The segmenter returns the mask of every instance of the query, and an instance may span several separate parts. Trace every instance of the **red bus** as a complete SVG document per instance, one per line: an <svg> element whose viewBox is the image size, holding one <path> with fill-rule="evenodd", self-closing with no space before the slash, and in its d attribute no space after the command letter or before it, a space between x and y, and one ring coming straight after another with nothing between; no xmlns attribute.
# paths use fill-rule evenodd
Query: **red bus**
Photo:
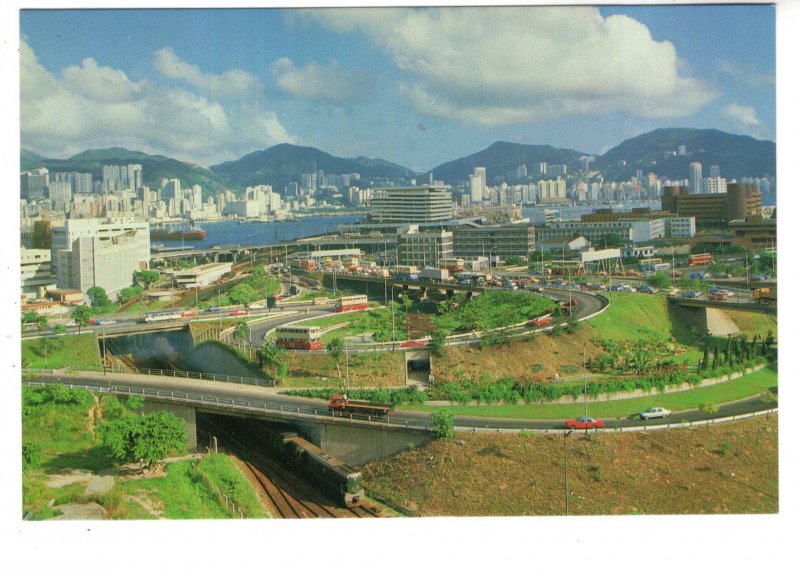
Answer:
<svg viewBox="0 0 800 571"><path fill-rule="evenodd" d="M321 340L321 331L319 326L298 326L288 325L276 327L276 345L285 349L302 350L319 350L323 348Z"/></svg>
<svg viewBox="0 0 800 571"><path fill-rule="evenodd" d="M689 256L688 261L690 267L705 266L710 265L713 261L713 256L708 253L704 253L700 254L694 254Z"/></svg>
<svg viewBox="0 0 800 571"><path fill-rule="evenodd" d="M335 303L335 312L339 313L342 312L362 310L369 309L368 300L366 295L355 295L353 296L348 296L342 297Z"/></svg>

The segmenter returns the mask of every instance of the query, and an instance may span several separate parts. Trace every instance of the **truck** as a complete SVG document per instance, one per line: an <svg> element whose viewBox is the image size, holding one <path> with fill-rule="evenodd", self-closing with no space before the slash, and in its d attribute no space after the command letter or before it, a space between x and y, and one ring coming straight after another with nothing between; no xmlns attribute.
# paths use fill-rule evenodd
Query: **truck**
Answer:
<svg viewBox="0 0 800 571"><path fill-rule="evenodd" d="M338 394L331 397L328 404L328 408L334 416L348 414L358 414L370 416L385 416L392 413L395 406L382 403L376 403L368 401L351 399L345 394Z"/></svg>
<svg viewBox="0 0 800 571"><path fill-rule="evenodd" d="M755 302L760 303L769 304L773 304L777 303L777 290L766 287L757 288L752 291L752 297Z"/></svg>
<svg viewBox="0 0 800 571"><path fill-rule="evenodd" d="M440 268L428 267L424 267L420 272L419 276L421 279L425 279L441 281L450 281L450 274L448 269Z"/></svg>

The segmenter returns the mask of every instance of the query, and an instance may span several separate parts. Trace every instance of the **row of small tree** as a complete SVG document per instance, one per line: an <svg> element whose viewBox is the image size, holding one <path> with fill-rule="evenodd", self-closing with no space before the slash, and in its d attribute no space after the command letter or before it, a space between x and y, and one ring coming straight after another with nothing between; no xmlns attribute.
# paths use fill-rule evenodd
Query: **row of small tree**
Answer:
<svg viewBox="0 0 800 571"><path fill-rule="evenodd" d="M745 335L735 336L728 335L727 341L709 337L706 341L702 358L698 364L698 371L713 370L725 366L730 367L741 364L746 364L758 357L772 359L772 349L775 339L770 329L765 337L755 334L749 341Z"/></svg>

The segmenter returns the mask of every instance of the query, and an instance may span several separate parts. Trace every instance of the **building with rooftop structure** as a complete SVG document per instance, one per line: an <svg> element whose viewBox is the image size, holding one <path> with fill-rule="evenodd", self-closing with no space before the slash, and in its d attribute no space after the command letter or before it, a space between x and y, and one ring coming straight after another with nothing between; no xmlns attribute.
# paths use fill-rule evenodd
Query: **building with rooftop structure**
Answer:
<svg viewBox="0 0 800 571"><path fill-rule="evenodd" d="M453 216L454 209L450 190L442 186L427 186L425 187L408 187L376 189L373 193L369 218L370 222L380 224L386 223L399 224L417 224L449 221Z"/></svg>

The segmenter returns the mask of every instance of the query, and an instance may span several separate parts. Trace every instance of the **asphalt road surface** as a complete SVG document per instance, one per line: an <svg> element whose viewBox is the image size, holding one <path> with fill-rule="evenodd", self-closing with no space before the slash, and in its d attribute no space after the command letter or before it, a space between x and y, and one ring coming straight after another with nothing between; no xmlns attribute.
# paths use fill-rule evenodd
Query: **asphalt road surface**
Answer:
<svg viewBox="0 0 800 571"><path fill-rule="evenodd" d="M215 381L123 374L82 373L63 377L56 375L40 375L35 379L45 382L73 383L124 392L129 388L135 393L142 390L151 391L159 390L162 396L172 394L180 398L186 394L194 401L212 402L218 399L235 404L274 409L282 406L302 414L324 416L330 416L325 400L279 395L279 388L270 388ZM604 419L607 428L622 428L704 421L709 419L748 414L773 408L774 404L764 404L759 395L749 398L721 405L716 413L707 417L704 413L696 409L672 413L668 418L645 420L625 418L613 419ZM512 419L466 416L456 416L455 425L462 428L502 429L565 430L564 420ZM430 413L411 411L394 411L389 422L393 424L406 424L411 427L424 427L431 422ZM588 409L591 415L591 403Z"/></svg>

